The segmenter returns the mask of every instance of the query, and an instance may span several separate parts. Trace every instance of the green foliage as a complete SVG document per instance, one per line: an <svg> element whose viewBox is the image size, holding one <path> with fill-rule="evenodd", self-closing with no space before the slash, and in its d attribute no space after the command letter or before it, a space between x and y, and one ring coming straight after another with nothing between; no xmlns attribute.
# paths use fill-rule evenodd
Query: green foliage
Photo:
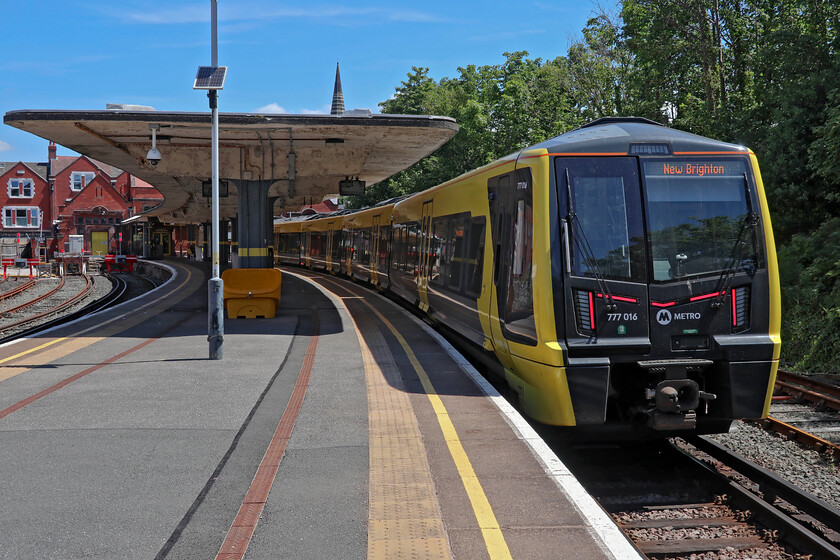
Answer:
<svg viewBox="0 0 840 560"><path fill-rule="evenodd" d="M783 320L782 325L783 359L789 366L798 370L831 372L840 373L836 357L840 351L840 218L834 218L824 223L812 234L801 234L794 236L789 244L780 248L778 253L782 288L782 302Z"/></svg>
<svg viewBox="0 0 840 560"><path fill-rule="evenodd" d="M349 207L362 207L390 197L421 191L491 162L498 158L557 135L581 123L571 109L568 98L569 74L564 58L544 62L540 59L529 59L527 52L504 53L506 60L498 65L460 67L456 78L444 78L436 82L428 76L428 68L413 67L392 98L379 104L383 114L431 114L454 117L460 128L456 136L432 155L412 167L369 189L363 197L353 197L349 202Z"/></svg>
<svg viewBox="0 0 840 560"><path fill-rule="evenodd" d="M687 131L751 147L758 154L780 254L783 292L783 358L804 368L831 369L831 357L840 346L840 292L837 283L840 260L840 202L840 3L826 0L622 0L619 15L601 13L592 17L569 49L550 60L530 59L527 52L509 52L501 64L459 67L457 76L433 79L428 68L414 66L392 98L379 104L383 113L444 115L455 118L461 129L453 139L420 163L369 189L368 193L351 201L359 207L393 196L420 191L602 116L636 115L646 117Z"/></svg>

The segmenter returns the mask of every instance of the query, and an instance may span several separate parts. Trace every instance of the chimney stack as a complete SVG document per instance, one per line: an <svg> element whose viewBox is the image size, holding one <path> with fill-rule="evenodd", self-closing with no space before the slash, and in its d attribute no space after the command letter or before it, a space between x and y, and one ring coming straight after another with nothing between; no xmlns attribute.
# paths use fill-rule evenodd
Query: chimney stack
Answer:
<svg viewBox="0 0 840 560"><path fill-rule="evenodd" d="M49 143L48 152L48 160L51 161L56 159L57 155L57 148L55 142L51 142Z"/></svg>

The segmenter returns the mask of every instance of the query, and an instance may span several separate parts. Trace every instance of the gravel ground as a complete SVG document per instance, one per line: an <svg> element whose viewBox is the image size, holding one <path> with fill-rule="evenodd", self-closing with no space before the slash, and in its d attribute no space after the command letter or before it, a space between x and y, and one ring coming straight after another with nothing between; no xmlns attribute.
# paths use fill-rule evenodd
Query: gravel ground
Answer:
<svg viewBox="0 0 840 560"><path fill-rule="evenodd" d="M3 314L0 318L0 331L3 337L10 336L32 327L55 319L59 315L53 314L14 328L3 329L3 325L23 317L34 314L52 307L58 303L61 297L66 297L70 294L78 293L84 285L84 279L80 276L69 276L66 278L65 291L62 296L57 295L10 316ZM93 285L93 290L84 298L61 313L68 314L96 300L103 298L111 291L113 284L107 277L92 275ZM59 278L48 278L39 280L34 287L17 296L9 299L16 301L3 305L4 310L32 299L38 295L47 292L58 284Z"/></svg>
<svg viewBox="0 0 840 560"><path fill-rule="evenodd" d="M721 434L710 437L752 461L786 479L792 483L819 497L836 508L840 508L840 465L831 458L804 448L777 435L745 422L738 422L736 431L728 434Z"/></svg>

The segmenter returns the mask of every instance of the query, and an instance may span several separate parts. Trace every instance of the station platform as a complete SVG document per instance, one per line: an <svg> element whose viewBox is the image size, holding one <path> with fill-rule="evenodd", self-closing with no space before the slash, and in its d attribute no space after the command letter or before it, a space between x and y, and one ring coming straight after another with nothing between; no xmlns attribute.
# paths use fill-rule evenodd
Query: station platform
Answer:
<svg viewBox="0 0 840 560"><path fill-rule="evenodd" d="M0 347L0 558L244 559L551 558L643 558L524 420L434 331L393 303L363 287L324 275L285 270L280 308L274 319L226 319L222 361L207 359L207 267L182 261L165 261L175 272L170 280L142 298L54 330Z"/></svg>

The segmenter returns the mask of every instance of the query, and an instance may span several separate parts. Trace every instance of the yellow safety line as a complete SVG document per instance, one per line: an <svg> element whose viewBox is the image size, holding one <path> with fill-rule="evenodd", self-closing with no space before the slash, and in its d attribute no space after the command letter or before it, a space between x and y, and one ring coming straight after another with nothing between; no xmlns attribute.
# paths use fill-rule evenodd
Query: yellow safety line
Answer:
<svg viewBox="0 0 840 560"><path fill-rule="evenodd" d="M125 318L129 315L139 318L138 312L161 301L167 297L178 293L190 280L193 275L187 267L186 277L180 285L153 300L133 309L129 312L121 314L101 323L96 324L76 333L71 337L61 337L17 354L0 360L0 365L38 351L60 342L71 340L75 342L84 341L80 348L73 349L70 353L82 349L99 341L105 337L88 337L82 340L81 335L97 329L103 329L106 325ZM4 381L34 368L22 365L18 370L8 371L0 375L0 381ZM129 321L115 327L109 335L114 335L127 329L136 324L136 322Z"/></svg>
<svg viewBox="0 0 840 560"><path fill-rule="evenodd" d="M36 347L30 349L20 353L0 360L0 364L4 363L37 351L62 341L67 340L67 337L62 337L51 341Z"/></svg>
<svg viewBox="0 0 840 560"><path fill-rule="evenodd" d="M362 300L379 318L388 328L402 347L417 374L432 405L450 452L471 502L474 513L482 533L491 560L512 559L511 555L500 527L490 504L458 436L455 428L444 405L427 374L409 345L394 326L372 305L367 300Z"/></svg>

